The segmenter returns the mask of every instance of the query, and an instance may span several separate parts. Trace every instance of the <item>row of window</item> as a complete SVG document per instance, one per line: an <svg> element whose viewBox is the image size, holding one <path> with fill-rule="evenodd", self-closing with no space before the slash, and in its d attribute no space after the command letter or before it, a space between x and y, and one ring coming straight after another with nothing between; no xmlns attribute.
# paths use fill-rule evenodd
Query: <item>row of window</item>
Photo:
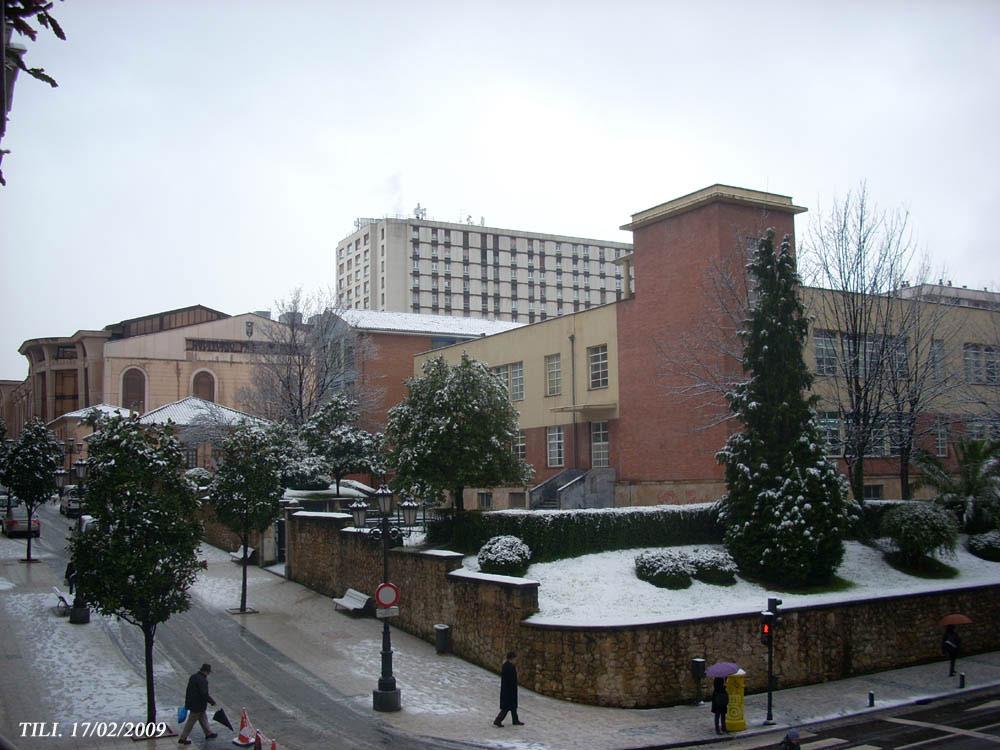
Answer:
<svg viewBox="0 0 1000 750"><path fill-rule="evenodd" d="M131 410L141 413L146 412L146 374L138 368L129 368L122 375L122 406ZM215 378L212 373L202 370L195 375L192 382L192 396L208 401L215 402Z"/></svg>
<svg viewBox="0 0 1000 750"><path fill-rule="evenodd" d="M609 383L609 368L608 349L606 344L586 348L589 377L589 390L606 389ZM520 401L524 399L525 391L524 365L522 361L492 367L492 371L496 374L507 389L511 401ZM559 396L562 392L561 352L544 356L544 375L545 379L544 392L546 396Z"/></svg>
<svg viewBox="0 0 1000 750"><path fill-rule="evenodd" d="M609 466L610 448L609 426L607 421L596 421L590 423L590 435L591 467L596 468L604 468ZM565 463L565 427L561 426L546 427L546 444L547 466L551 468L563 467ZM523 445L523 430L520 436Z"/></svg>
<svg viewBox="0 0 1000 750"><path fill-rule="evenodd" d="M826 446L826 455L835 456L842 455L850 426L837 411L824 411L817 414L817 421L820 432ZM874 428L866 454L869 457L900 456L899 442L893 434L889 420L884 421ZM970 417L963 422L966 436L973 439L985 439L996 440L1000 439L1000 421L988 418ZM949 431L947 422L943 419L937 419L932 428L935 454L939 457L947 457L948 453Z"/></svg>
<svg viewBox="0 0 1000 750"><path fill-rule="evenodd" d="M410 225L410 238L412 243L439 243L443 245L459 245L466 249L492 250L494 253L505 252L534 254L537 250L541 255L547 252L559 255L564 253L573 257L596 258L602 261L606 258L618 258L630 251L624 248L606 248L602 246L512 236L498 235L490 233L461 231L461 239L456 237L459 230L434 227L423 227L430 230L421 233L421 226Z"/></svg>

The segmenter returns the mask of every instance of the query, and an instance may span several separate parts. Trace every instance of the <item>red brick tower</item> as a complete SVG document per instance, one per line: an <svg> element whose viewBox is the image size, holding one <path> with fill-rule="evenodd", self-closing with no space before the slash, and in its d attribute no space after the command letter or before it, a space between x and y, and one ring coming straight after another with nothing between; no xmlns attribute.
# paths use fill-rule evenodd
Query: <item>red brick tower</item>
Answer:
<svg viewBox="0 0 1000 750"><path fill-rule="evenodd" d="M730 420L719 425L719 418L727 412L724 397L706 391L700 372L740 373L738 361L723 352L736 352L726 288L745 289L747 250L767 227L773 227L779 240L786 233L794 239L794 215L807 210L794 205L790 197L716 184L633 215L631 222L621 228L633 231L634 254L628 259L634 268L634 295L619 304L618 325L620 396L619 449L620 469L617 505L661 502L690 502L716 499L724 490L722 469L714 458L729 434L739 428Z"/></svg>

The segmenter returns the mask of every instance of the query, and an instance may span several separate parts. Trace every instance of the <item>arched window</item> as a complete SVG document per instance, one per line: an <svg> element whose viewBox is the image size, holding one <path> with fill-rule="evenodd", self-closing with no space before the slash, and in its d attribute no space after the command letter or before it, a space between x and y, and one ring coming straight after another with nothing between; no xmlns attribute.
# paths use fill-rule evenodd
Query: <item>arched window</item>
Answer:
<svg viewBox="0 0 1000 750"><path fill-rule="evenodd" d="M145 412L145 402L146 380L145 374L140 370L136 368L130 368L123 373L122 384L122 405L127 408L141 413Z"/></svg>
<svg viewBox="0 0 1000 750"><path fill-rule="evenodd" d="M208 401L215 402L215 378L210 372L202 371L195 375L193 382L193 395L198 398Z"/></svg>

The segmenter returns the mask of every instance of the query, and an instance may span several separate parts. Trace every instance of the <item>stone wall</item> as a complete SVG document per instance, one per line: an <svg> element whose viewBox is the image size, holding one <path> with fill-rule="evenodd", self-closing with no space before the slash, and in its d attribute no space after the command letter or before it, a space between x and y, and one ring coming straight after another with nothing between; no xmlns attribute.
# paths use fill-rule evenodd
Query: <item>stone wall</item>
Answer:
<svg viewBox="0 0 1000 750"><path fill-rule="evenodd" d="M497 671L507 649L518 650L519 681L523 686L553 697L589 704L625 707L661 706L692 700L696 689L688 672L691 657L737 662L747 671L748 690L754 692L766 689L766 647L758 641L759 613L616 627L549 625L524 621L538 610L538 583L522 579L463 571L459 553L398 548L390 551L390 579L401 587L400 615L392 624L432 642L436 622L451 625L454 652L472 662ZM787 609L775 642L775 671L781 687L813 683L941 659L939 618L954 611L969 615L975 623L960 628L966 654L1000 649L1000 584ZM288 518L288 577L325 594L341 596L348 587L371 593L381 578L381 548L350 527L349 515L299 513Z"/></svg>
<svg viewBox="0 0 1000 750"><path fill-rule="evenodd" d="M207 503L203 503L198 512L198 518L203 524L203 538L211 545L228 552L236 551L242 546L238 535L224 524L217 520L213 508ZM263 559L261 553L263 551L262 536L259 532L251 532L249 546L257 552L256 564L270 564L273 560ZM266 534L273 534L273 530L269 529Z"/></svg>

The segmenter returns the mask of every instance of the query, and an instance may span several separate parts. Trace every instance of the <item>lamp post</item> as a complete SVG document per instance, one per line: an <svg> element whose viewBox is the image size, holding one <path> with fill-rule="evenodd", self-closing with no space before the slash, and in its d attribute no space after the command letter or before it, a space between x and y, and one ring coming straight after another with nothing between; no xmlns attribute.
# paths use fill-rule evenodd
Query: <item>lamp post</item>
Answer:
<svg viewBox="0 0 1000 750"><path fill-rule="evenodd" d="M90 612L81 585L81 581L77 578L75 589L75 595L72 607L70 611L70 624L85 624L90 622ZM78 483L80 497L83 497L89 466L83 459L79 459L73 463L73 474Z"/></svg>
<svg viewBox="0 0 1000 750"><path fill-rule="evenodd" d="M60 505L63 497L63 492L66 485L69 473L64 469L60 468L54 472L55 480L57 486Z"/></svg>
<svg viewBox="0 0 1000 750"><path fill-rule="evenodd" d="M397 711L401 709L401 691L397 688L392 666L391 636L388 619L391 610L384 608L383 625L381 663L381 673L377 687L373 692L373 710L383 712ZM368 538L374 543L381 542L383 559L382 584L389 584L388 565L390 542L398 541L409 532L391 524L391 518L393 511L393 493L384 484L374 493L379 517L377 523L368 534ZM349 506L355 527L361 529L367 528L368 504L359 498ZM404 526L411 527L416 523L418 504L410 499L399 504L403 514Z"/></svg>

